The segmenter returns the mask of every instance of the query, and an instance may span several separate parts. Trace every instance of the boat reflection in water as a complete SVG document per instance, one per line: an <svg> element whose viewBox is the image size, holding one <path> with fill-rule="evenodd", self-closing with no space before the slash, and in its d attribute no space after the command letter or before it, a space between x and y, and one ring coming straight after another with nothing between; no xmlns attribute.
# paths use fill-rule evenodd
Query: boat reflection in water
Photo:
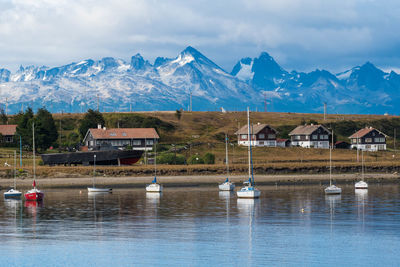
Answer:
<svg viewBox="0 0 400 267"><path fill-rule="evenodd" d="M162 192L146 192L146 202L149 203L159 203L160 201L161 195L162 197Z"/></svg>
<svg viewBox="0 0 400 267"><path fill-rule="evenodd" d="M358 216L358 220L362 222L361 226L364 228L365 218L365 214L366 204L368 200L368 189L355 189L355 196L357 204L358 204L357 209Z"/></svg>

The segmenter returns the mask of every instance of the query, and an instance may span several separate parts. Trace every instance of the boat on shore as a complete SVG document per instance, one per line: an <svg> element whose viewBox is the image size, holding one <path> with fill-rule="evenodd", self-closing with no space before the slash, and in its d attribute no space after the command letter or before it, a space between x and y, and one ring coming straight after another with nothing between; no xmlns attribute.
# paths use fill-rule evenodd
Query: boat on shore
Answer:
<svg viewBox="0 0 400 267"><path fill-rule="evenodd" d="M52 166L53 165L70 165L81 164L85 166L94 165L94 155L96 155L96 165L132 165L137 162L141 157L144 151L138 150L129 150L109 149L103 150L99 150L87 151L83 152L83 151L67 153L62 153L42 154L41 156L44 164Z"/></svg>

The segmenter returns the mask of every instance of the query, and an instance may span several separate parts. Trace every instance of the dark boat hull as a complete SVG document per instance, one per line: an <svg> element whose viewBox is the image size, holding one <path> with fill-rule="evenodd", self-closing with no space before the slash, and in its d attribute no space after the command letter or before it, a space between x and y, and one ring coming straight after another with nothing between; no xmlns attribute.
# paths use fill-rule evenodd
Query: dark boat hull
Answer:
<svg viewBox="0 0 400 267"><path fill-rule="evenodd" d="M136 150L108 150L104 151L93 151L83 152L65 153L43 154L41 156L44 164L51 165L69 165L73 164L92 165L94 164L94 155L96 155L96 165L131 165L137 162L141 157L144 151Z"/></svg>

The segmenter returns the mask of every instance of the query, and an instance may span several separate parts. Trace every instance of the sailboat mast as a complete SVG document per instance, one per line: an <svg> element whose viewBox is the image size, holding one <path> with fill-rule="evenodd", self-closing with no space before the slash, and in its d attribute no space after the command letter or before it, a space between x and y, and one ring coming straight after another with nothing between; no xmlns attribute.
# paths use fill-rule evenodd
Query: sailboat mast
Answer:
<svg viewBox="0 0 400 267"><path fill-rule="evenodd" d="M252 157L251 140L251 135L250 124L249 111L249 107L247 107L247 115L248 133L248 140L249 144L248 149L248 153L249 171L249 177L251 180L252 185L254 185L254 181L252 165Z"/></svg>
<svg viewBox="0 0 400 267"><path fill-rule="evenodd" d="M332 186L332 155L333 139L333 135L334 133L332 129L332 136L331 140L332 138L330 149L330 186Z"/></svg>
<svg viewBox="0 0 400 267"><path fill-rule="evenodd" d="M157 164L156 160L157 156L157 147L156 140L154 137L155 151L154 164L155 172L155 176L156 178L157 171L157 167L156 162Z"/></svg>
<svg viewBox="0 0 400 267"><path fill-rule="evenodd" d="M227 177L229 177L229 166L228 151L228 139L227 134L225 134L225 138L226 152L226 159L227 173Z"/></svg>
<svg viewBox="0 0 400 267"><path fill-rule="evenodd" d="M16 152L14 149L14 189L16 189Z"/></svg>
<svg viewBox="0 0 400 267"><path fill-rule="evenodd" d="M364 163L363 150L361 150L362 152L362 181L364 181Z"/></svg>
<svg viewBox="0 0 400 267"><path fill-rule="evenodd" d="M34 181L36 178L36 168L35 164L36 166L35 157L35 136L34 125L34 121L32 124L33 143L33 169Z"/></svg>

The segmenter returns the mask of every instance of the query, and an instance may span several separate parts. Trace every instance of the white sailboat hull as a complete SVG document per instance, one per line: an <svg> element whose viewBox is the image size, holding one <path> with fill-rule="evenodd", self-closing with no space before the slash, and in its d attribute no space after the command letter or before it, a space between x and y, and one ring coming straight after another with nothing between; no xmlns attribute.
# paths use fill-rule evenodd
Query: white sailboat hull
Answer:
<svg viewBox="0 0 400 267"><path fill-rule="evenodd" d="M355 184L355 189L368 189L368 184L364 181L360 181L356 183Z"/></svg>
<svg viewBox="0 0 400 267"><path fill-rule="evenodd" d="M258 189L252 186L247 186L242 188L238 191L237 192L237 196L240 198L259 198L261 193Z"/></svg>
<svg viewBox="0 0 400 267"><path fill-rule="evenodd" d="M342 190L342 189L334 185L332 185L326 188L325 189L325 194L341 194Z"/></svg>
<svg viewBox="0 0 400 267"><path fill-rule="evenodd" d="M88 192L110 192L113 190L110 188L103 188L89 187L87 188Z"/></svg>
<svg viewBox="0 0 400 267"><path fill-rule="evenodd" d="M9 191L4 192L4 197L7 198L17 198L21 197L22 193L19 191L12 188L13 189L7 190Z"/></svg>
<svg viewBox="0 0 400 267"><path fill-rule="evenodd" d="M235 186L235 184L231 182L225 182L221 184L219 184L219 190L222 191L230 191L234 190Z"/></svg>
<svg viewBox="0 0 400 267"><path fill-rule="evenodd" d="M149 192L162 192L163 186L157 183L153 183L146 186L146 191Z"/></svg>

